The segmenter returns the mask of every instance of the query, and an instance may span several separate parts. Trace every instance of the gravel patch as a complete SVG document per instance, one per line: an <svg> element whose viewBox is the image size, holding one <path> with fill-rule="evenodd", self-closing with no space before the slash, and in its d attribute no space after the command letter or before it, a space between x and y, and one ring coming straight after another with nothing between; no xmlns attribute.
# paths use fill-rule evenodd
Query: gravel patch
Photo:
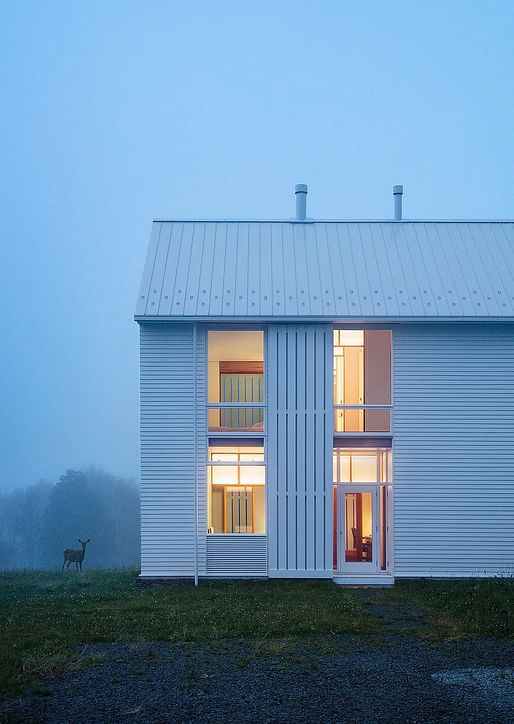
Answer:
<svg viewBox="0 0 514 724"><path fill-rule="evenodd" d="M105 657L104 663L45 683L49 690L47 697L28 694L22 697L3 701L0 706L5 721L94 723L107 722L313 722L321 719L325 722L459 722L471 724L489 721L511 723L514 719L512 672L514 645L494 640L465 640L431 643L423 638L396 633L334 636L297 639L228 641L183 645L156 643L93 645L87 647L88 655Z"/></svg>
<svg viewBox="0 0 514 724"><path fill-rule="evenodd" d="M476 690L478 698L485 700L507 712L514 712L514 668L509 667L505 668L478 668L458 669L436 673L432 675L433 680L445 685L456 687L458 696L462 696L462 687L469 687Z"/></svg>

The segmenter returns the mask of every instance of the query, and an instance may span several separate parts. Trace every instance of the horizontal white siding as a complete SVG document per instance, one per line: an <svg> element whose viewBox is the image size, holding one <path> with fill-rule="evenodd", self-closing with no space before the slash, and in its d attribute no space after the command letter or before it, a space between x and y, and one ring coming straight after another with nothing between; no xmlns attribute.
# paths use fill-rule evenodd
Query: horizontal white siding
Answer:
<svg viewBox="0 0 514 724"><path fill-rule="evenodd" d="M207 560L206 573L208 577L267 577L267 548L265 535L251 535L237 534L235 535L207 535Z"/></svg>
<svg viewBox="0 0 514 724"><path fill-rule="evenodd" d="M194 488L194 432L193 331L191 325L143 324L140 329L141 361L141 575L146 576L193 576L195 567L194 520L195 501Z"/></svg>
<svg viewBox="0 0 514 724"><path fill-rule="evenodd" d="M283 324L269 326L267 340L267 392L268 400L267 480L269 577L316 577L332 575L332 446L333 430L332 385L332 325L322 324L304 325Z"/></svg>
<svg viewBox="0 0 514 724"><path fill-rule="evenodd" d="M394 382L395 388L394 487L395 575L400 576L482 576L514 572L514 326L490 324L486 325L402 325L394 329Z"/></svg>
<svg viewBox="0 0 514 724"><path fill-rule="evenodd" d="M195 357L196 369L196 450L197 519L197 542L198 572L200 576L205 575L206 569L207 506L207 459L208 453L207 420L207 332L205 327L198 325L196 336L196 353Z"/></svg>

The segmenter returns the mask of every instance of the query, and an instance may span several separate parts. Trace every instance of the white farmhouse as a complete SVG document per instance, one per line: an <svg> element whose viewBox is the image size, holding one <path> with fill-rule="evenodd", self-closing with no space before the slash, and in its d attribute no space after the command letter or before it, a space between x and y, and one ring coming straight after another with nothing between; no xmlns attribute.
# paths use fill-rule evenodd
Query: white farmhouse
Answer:
<svg viewBox="0 0 514 724"><path fill-rule="evenodd" d="M296 186L296 218L279 221L161 220L154 221L135 317L141 328L141 420L142 576L198 579L220 577L330 578L339 583L391 583L399 577L491 576L514 573L514 222L418 221L401 220L402 187L394 187L395 219L387 221L320 221L305 217L306 185Z"/></svg>

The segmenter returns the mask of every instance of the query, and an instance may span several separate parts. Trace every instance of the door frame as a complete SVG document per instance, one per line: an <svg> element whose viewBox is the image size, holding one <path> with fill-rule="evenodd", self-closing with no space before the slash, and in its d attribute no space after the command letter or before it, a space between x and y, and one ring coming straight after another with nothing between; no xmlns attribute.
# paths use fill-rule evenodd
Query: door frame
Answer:
<svg viewBox="0 0 514 724"><path fill-rule="evenodd" d="M380 506L379 493L381 485L377 484L358 484L336 483L336 497L337 553L337 564L336 569L338 573L375 574L384 572L380 570ZM345 561L346 521L346 493L370 493L372 497L372 561Z"/></svg>

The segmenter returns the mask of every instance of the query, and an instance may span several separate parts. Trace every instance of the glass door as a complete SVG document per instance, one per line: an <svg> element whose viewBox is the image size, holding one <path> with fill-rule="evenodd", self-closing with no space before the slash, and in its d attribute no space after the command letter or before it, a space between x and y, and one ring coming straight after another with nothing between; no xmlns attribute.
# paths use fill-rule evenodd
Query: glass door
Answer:
<svg viewBox="0 0 514 724"><path fill-rule="evenodd" d="M379 488L375 485L356 485L338 484L336 493L337 525L337 567L339 571L358 573L372 573L377 572L380 560L379 509Z"/></svg>

